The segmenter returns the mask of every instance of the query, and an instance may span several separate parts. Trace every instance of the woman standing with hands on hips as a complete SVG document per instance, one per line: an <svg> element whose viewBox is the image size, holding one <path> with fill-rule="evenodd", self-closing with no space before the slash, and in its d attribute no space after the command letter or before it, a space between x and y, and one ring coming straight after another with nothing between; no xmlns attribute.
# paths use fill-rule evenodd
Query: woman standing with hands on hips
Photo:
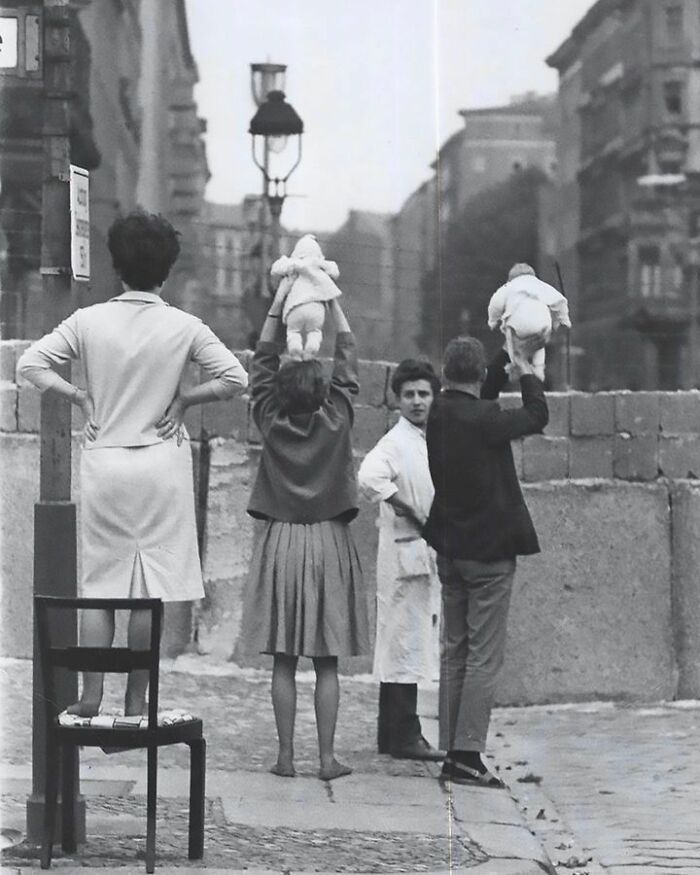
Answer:
<svg viewBox="0 0 700 875"><path fill-rule="evenodd" d="M111 300L79 310L25 351L18 364L18 372L42 391L53 391L82 409L85 420L85 438L80 467L82 567L80 594L92 598L158 597L167 602L199 599L204 595L197 543L191 453L183 420L187 407L231 397L247 385L247 374L236 358L199 319L165 303L159 292L180 252L177 231L162 217L137 211L113 222L107 241L115 270L125 291ZM86 610L81 618L80 642L86 646L110 646L114 635L114 611ZM98 714L103 694L103 674L85 672L81 700L68 708L69 713L87 717ZM139 670L129 674L125 700L125 715L143 714L149 672ZM129 647L147 650L150 638L150 612L132 611L128 629ZM81 388L60 377L52 367L79 358L84 369L86 388ZM205 369L213 379L192 388L182 389L183 372L191 360Z"/></svg>
<svg viewBox="0 0 700 875"><path fill-rule="evenodd" d="M324 375L320 360L280 362L280 349L284 339L284 326L280 324L286 286L282 283L271 305L251 366L252 415L262 436L262 452L248 512L266 523L252 558L244 615L245 644L248 649L273 654L272 699L279 741L278 759L270 771L282 777L294 777L293 739L296 708L295 675L299 656L311 657L316 674L315 705L320 760L319 779L330 780L349 774L351 769L334 759L334 739L339 700L337 657L369 653L367 610L359 558L348 524L358 513L357 490L351 448L352 398L359 391L355 341L337 298L326 305L336 328L334 364L330 382Z"/></svg>

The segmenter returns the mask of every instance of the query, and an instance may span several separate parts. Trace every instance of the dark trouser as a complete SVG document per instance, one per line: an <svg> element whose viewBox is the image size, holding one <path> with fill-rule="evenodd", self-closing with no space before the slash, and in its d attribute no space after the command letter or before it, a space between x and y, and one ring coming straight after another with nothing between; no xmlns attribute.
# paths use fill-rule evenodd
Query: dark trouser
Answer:
<svg viewBox="0 0 700 875"><path fill-rule="evenodd" d="M438 555L438 570L442 586L443 615L439 699L440 749L484 752L492 705L495 682L503 661L505 647L507 618L515 569L515 559L485 563L472 560L452 560Z"/></svg>
<svg viewBox="0 0 700 875"><path fill-rule="evenodd" d="M393 683L380 683L377 743L379 753L393 753L416 743L421 738L421 727L417 712L417 684Z"/></svg>

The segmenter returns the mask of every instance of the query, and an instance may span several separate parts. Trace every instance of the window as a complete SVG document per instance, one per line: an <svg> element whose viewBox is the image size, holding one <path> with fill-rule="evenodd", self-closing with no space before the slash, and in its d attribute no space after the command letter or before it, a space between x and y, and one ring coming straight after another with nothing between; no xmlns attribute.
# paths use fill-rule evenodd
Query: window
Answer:
<svg viewBox="0 0 700 875"><path fill-rule="evenodd" d="M683 31L683 6L679 3L673 3L667 5L665 9L666 34L668 44L673 45L677 45L682 41Z"/></svg>
<svg viewBox="0 0 700 875"><path fill-rule="evenodd" d="M682 114L683 108L682 82L674 80L663 82L663 93L664 105L667 112L672 115L678 115Z"/></svg>
<svg viewBox="0 0 700 875"><path fill-rule="evenodd" d="M639 251L640 271L640 290L642 298L654 298L660 296L661 275L659 259L659 250L657 246L650 245L640 247Z"/></svg>

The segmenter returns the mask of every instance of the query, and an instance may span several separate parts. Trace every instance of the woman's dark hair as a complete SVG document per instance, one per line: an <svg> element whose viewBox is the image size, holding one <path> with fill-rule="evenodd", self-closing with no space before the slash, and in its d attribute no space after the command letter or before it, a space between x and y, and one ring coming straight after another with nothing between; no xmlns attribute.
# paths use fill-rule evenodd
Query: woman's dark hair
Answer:
<svg viewBox="0 0 700 875"><path fill-rule="evenodd" d="M422 380L427 380L430 384L434 395L439 393L441 386L439 377L436 374L430 362L426 360L409 358L403 360L398 364L391 377L391 389L397 397L399 397L404 383Z"/></svg>
<svg viewBox="0 0 700 875"><path fill-rule="evenodd" d="M169 273L180 252L179 235L168 221L161 216L137 210L122 218L115 220L108 231L108 245L112 258L113 267L123 282L135 290L150 291L162 285Z"/></svg>
<svg viewBox="0 0 700 875"><path fill-rule="evenodd" d="M476 338L463 336L452 339L447 345L444 353L443 366L443 372L445 379L457 383L475 383L484 379L486 368L486 359L483 344Z"/></svg>
<svg viewBox="0 0 700 875"><path fill-rule="evenodd" d="M328 390L328 382L323 372L323 368L320 361L312 359L303 361L290 361L283 364L278 371L276 383L278 400L283 411L289 413L310 413L318 409L326 398Z"/></svg>

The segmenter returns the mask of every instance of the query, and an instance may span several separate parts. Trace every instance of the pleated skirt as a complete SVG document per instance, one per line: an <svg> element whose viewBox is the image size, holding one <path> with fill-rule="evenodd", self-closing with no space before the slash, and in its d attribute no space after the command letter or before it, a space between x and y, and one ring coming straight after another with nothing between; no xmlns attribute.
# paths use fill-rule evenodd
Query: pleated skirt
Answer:
<svg viewBox="0 0 700 875"><path fill-rule="evenodd" d="M143 447L109 447L84 450L81 456L80 474L81 502L81 596L96 598L152 597L168 602L199 599L204 595L197 540L191 451L189 442L184 440L179 448L175 439Z"/></svg>
<svg viewBox="0 0 700 875"><path fill-rule="evenodd" d="M359 556L348 524L331 520L307 525L268 520L255 548L251 563L243 615L242 641L245 651L310 657L355 656L369 654L368 614Z"/></svg>

